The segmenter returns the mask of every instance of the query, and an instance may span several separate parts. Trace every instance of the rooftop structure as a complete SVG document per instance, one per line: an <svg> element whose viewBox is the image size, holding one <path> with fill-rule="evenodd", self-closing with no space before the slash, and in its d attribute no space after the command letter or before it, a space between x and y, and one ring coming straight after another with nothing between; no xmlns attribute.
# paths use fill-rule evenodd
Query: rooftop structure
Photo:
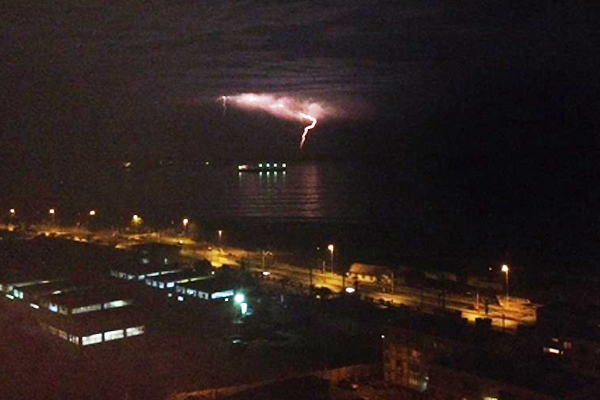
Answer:
<svg viewBox="0 0 600 400"><path fill-rule="evenodd" d="M146 328L143 315L138 311L132 308L128 307L108 310L102 313L88 313L72 316L65 316L52 313L40 313L39 317L42 328L50 333L70 342L76 345L84 346L141 335L146 332Z"/></svg>
<svg viewBox="0 0 600 400"><path fill-rule="evenodd" d="M55 292L39 299L38 305L42 308L65 315L71 315L123 307L129 306L134 303L134 295L131 289L116 285L118 286L97 286L84 288L73 291Z"/></svg>
<svg viewBox="0 0 600 400"><path fill-rule="evenodd" d="M176 292L178 295L178 300L183 301L183 296L208 300L212 300L223 299L228 300L229 297L234 297L236 290L236 285L232 280L214 277L214 278L205 279L176 285Z"/></svg>
<svg viewBox="0 0 600 400"><path fill-rule="evenodd" d="M210 275L201 274L192 270L182 270L180 271L166 274L146 276L145 281L146 285L156 288L163 289L174 289L176 285L210 278Z"/></svg>
<svg viewBox="0 0 600 400"><path fill-rule="evenodd" d="M117 278L132 281L139 281L143 280L147 277L149 277L178 272L182 270L174 265L139 264L123 264L121 265L112 267L110 270L110 275Z"/></svg>

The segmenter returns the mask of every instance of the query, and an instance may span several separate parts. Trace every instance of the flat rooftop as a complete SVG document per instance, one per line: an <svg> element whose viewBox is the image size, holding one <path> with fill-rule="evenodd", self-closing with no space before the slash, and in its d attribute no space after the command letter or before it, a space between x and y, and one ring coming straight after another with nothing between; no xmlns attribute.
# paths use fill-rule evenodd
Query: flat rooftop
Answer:
<svg viewBox="0 0 600 400"><path fill-rule="evenodd" d="M440 360L438 364L445 367L501 382L524 388L551 396L561 397L578 392L595 384L595 380L587 377L566 371L559 362L549 362L547 358L525 357L501 357L482 351L468 351Z"/></svg>
<svg viewBox="0 0 600 400"><path fill-rule="evenodd" d="M124 263L122 264L113 266L111 269L113 271L121 272L138 276L142 275L146 275L154 273L159 274L172 273L181 271L181 267L174 264L166 264L168 265L149 263L151 264L131 263Z"/></svg>
<svg viewBox="0 0 600 400"><path fill-rule="evenodd" d="M230 279L225 279L216 277L212 277L207 279L203 279L187 283L176 285L179 287L193 289L207 293L212 293L221 292L227 290L233 290L237 286L235 282Z"/></svg>
<svg viewBox="0 0 600 400"><path fill-rule="evenodd" d="M20 286L17 288L25 294L26 298L35 299L39 298L43 296L51 294L55 292L71 290L76 290L84 288L89 287L89 283L80 282L76 282L68 280L58 280L53 282L43 283L39 283L31 285L24 286Z"/></svg>
<svg viewBox="0 0 600 400"><path fill-rule="evenodd" d="M119 300L132 300L134 297L134 292L131 287L120 284L114 286L102 285L83 288L79 290L69 291L44 296L44 299L51 303L65 306L69 308L73 308Z"/></svg>
<svg viewBox="0 0 600 400"><path fill-rule="evenodd" d="M66 316L42 310L38 310L37 317L39 321L78 336L84 336L124 328L137 326L145 324L146 318L145 314L139 309L134 307L123 307L114 309L104 310L101 312L86 313Z"/></svg>
<svg viewBox="0 0 600 400"><path fill-rule="evenodd" d="M208 279L212 278L212 275L208 275L193 271L193 270L188 269L176 272L147 277L160 282L170 283L171 282L181 282L185 280L192 281L204 279Z"/></svg>

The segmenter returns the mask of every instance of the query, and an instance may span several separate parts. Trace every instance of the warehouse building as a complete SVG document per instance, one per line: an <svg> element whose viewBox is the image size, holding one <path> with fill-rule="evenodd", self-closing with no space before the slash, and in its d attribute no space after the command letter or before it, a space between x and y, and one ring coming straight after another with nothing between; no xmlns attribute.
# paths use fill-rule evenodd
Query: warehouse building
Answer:
<svg viewBox="0 0 600 400"><path fill-rule="evenodd" d="M66 316L53 313L46 313L40 314L40 324L43 329L51 334L78 346L85 346L124 339L145 334L146 330L143 316L136 310L130 307L107 310L101 313L88 313Z"/></svg>
<svg viewBox="0 0 600 400"><path fill-rule="evenodd" d="M131 306L134 302L134 295L130 288L119 285L115 286L96 286L85 288L75 291L65 291L55 292L51 294L40 298L38 304L41 308L64 315L72 315Z"/></svg>
<svg viewBox="0 0 600 400"><path fill-rule="evenodd" d="M117 278L130 281L142 281L148 277L159 276L165 274L180 272L181 268L175 265L163 264L123 264L123 265L112 267L110 270L110 275Z"/></svg>
<svg viewBox="0 0 600 400"><path fill-rule="evenodd" d="M183 301L185 297L197 298L200 299L213 301L218 300L223 300L228 301L230 297L234 296L236 292L236 285L232 280L215 277L198 280L192 282L177 284L175 288L178 301Z"/></svg>
<svg viewBox="0 0 600 400"><path fill-rule="evenodd" d="M209 278L212 275L207 275L196 272L192 270L182 270L182 271L164 274L146 276L145 281L146 285L154 288L171 290L175 290L176 285L187 283Z"/></svg>

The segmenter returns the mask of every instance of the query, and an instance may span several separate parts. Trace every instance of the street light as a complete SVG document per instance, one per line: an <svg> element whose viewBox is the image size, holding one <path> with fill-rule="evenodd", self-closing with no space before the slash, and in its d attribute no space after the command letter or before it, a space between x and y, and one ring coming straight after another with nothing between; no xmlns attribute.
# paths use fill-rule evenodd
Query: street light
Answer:
<svg viewBox="0 0 600 400"><path fill-rule="evenodd" d="M51 208L50 210L49 208L49 214L51 218L52 224L54 224L55 220L55 209Z"/></svg>
<svg viewBox="0 0 600 400"><path fill-rule="evenodd" d="M505 285L505 308L508 308L508 303L509 283L509 268L507 265L503 265L501 269L505 274L505 280L506 278Z"/></svg>
<svg viewBox="0 0 600 400"><path fill-rule="evenodd" d="M16 210L13 208L12 207L9 211L12 216L14 216L16 214Z"/></svg>
<svg viewBox="0 0 600 400"><path fill-rule="evenodd" d="M96 211L95 210L91 210L89 213L90 216L94 216L96 215Z"/></svg>
<svg viewBox="0 0 600 400"><path fill-rule="evenodd" d="M328 249L331 253L331 264L332 276L334 273L334 246L335 245L331 244L329 246L328 244Z"/></svg>
<svg viewBox="0 0 600 400"><path fill-rule="evenodd" d="M189 222L190 221L186 218L184 218L182 222L183 223L184 233L187 233L187 226Z"/></svg>
<svg viewBox="0 0 600 400"><path fill-rule="evenodd" d="M223 231L222 230L218 230L219 244L219 245L221 244L222 236Z"/></svg>
<svg viewBox="0 0 600 400"><path fill-rule="evenodd" d="M132 220L133 225L137 226L141 224L142 222L142 218L136 214L137 215L133 215Z"/></svg>

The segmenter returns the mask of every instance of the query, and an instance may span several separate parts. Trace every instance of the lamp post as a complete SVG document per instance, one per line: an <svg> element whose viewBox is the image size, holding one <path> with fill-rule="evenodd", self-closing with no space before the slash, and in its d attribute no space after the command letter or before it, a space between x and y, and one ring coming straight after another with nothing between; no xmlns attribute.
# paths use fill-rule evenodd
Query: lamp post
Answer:
<svg viewBox="0 0 600 400"><path fill-rule="evenodd" d="M332 276L334 273L334 246L335 245L332 244L328 245L328 250L330 251L331 255L331 266Z"/></svg>
<svg viewBox="0 0 600 400"><path fill-rule="evenodd" d="M501 269L505 274L505 308L508 308L509 287L509 268L507 265L503 265Z"/></svg>
<svg viewBox="0 0 600 400"><path fill-rule="evenodd" d="M222 235L223 231L222 230L218 230L219 244L220 246L221 244L222 239Z"/></svg>
<svg viewBox="0 0 600 400"><path fill-rule="evenodd" d="M50 210L49 208L49 213L51 220L52 225L54 225L55 221L55 213L56 213L55 209L51 208Z"/></svg>
<svg viewBox="0 0 600 400"><path fill-rule="evenodd" d="M190 221L186 218L185 217L182 221L183 226L184 230L184 235L187 235L187 226L189 222Z"/></svg>
<svg viewBox="0 0 600 400"><path fill-rule="evenodd" d="M137 227L141 225L142 223L142 218L136 214L132 216L132 223L134 227Z"/></svg>

